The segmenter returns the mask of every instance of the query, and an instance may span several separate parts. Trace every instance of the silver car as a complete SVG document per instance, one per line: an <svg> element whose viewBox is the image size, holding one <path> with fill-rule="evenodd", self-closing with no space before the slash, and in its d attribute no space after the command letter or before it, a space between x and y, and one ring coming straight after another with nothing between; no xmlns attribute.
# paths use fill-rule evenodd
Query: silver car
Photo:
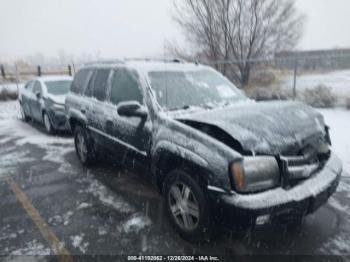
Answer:
<svg viewBox="0 0 350 262"><path fill-rule="evenodd" d="M26 121L30 119L37 121L44 124L46 131L51 134L59 130L67 130L65 111L64 105L66 96L69 91L73 77L65 76L47 76L45 77L39 77L30 81L20 90L19 95L20 110L22 117Z"/></svg>

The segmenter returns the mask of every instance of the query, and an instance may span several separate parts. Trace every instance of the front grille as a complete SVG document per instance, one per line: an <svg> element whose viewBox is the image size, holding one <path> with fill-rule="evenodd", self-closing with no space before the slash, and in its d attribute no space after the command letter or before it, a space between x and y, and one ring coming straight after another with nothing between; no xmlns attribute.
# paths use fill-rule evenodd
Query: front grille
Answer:
<svg viewBox="0 0 350 262"><path fill-rule="evenodd" d="M325 161L328 157L324 154L319 154L317 148L309 146L303 149L299 155L293 156L280 156L280 165L282 176L282 187L287 188L293 186L303 180L307 179L317 172L322 166Z"/></svg>

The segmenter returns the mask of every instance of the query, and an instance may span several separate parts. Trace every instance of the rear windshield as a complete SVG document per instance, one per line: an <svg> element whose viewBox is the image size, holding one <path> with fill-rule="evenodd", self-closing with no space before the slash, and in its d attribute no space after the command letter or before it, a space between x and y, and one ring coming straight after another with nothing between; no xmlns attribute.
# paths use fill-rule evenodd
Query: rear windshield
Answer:
<svg viewBox="0 0 350 262"><path fill-rule="evenodd" d="M59 81L53 81L45 82L45 83L47 87L47 92L51 94L57 95L61 95L66 94L69 92L72 81L68 80L61 80Z"/></svg>

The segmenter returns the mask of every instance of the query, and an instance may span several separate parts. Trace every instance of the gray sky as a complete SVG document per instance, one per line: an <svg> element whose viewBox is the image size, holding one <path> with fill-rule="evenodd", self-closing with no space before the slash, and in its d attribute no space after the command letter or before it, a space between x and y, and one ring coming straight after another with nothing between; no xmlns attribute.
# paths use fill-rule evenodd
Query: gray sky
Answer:
<svg viewBox="0 0 350 262"><path fill-rule="evenodd" d="M57 56L60 49L76 56L84 54L99 55L103 57L127 57L150 56L162 54L164 39L173 40L182 43L182 36L180 30L171 18L172 10L171 0L42 0L0 0L0 60L9 60L39 53L49 56ZM297 7L308 16L303 38L298 47L300 49L314 49L340 47L350 47L350 0L297 0Z"/></svg>

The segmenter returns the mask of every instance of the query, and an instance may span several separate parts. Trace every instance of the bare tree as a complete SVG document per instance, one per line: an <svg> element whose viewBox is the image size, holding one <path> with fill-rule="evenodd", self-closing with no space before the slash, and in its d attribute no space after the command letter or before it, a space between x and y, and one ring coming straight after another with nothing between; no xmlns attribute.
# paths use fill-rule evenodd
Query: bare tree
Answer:
<svg viewBox="0 0 350 262"><path fill-rule="evenodd" d="M301 36L304 19L303 15L299 14L296 9L294 0L183 0L179 1L174 2L176 10L174 18L183 30L188 41L196 47L196 56L210 61L233 60L237 62L233 63L216 63L215 67L225 74L234 78L240 82L242 86L247 85L250 77L252 60L259 58L267 57L278 51L293 48L297 43Z"/></svg>

